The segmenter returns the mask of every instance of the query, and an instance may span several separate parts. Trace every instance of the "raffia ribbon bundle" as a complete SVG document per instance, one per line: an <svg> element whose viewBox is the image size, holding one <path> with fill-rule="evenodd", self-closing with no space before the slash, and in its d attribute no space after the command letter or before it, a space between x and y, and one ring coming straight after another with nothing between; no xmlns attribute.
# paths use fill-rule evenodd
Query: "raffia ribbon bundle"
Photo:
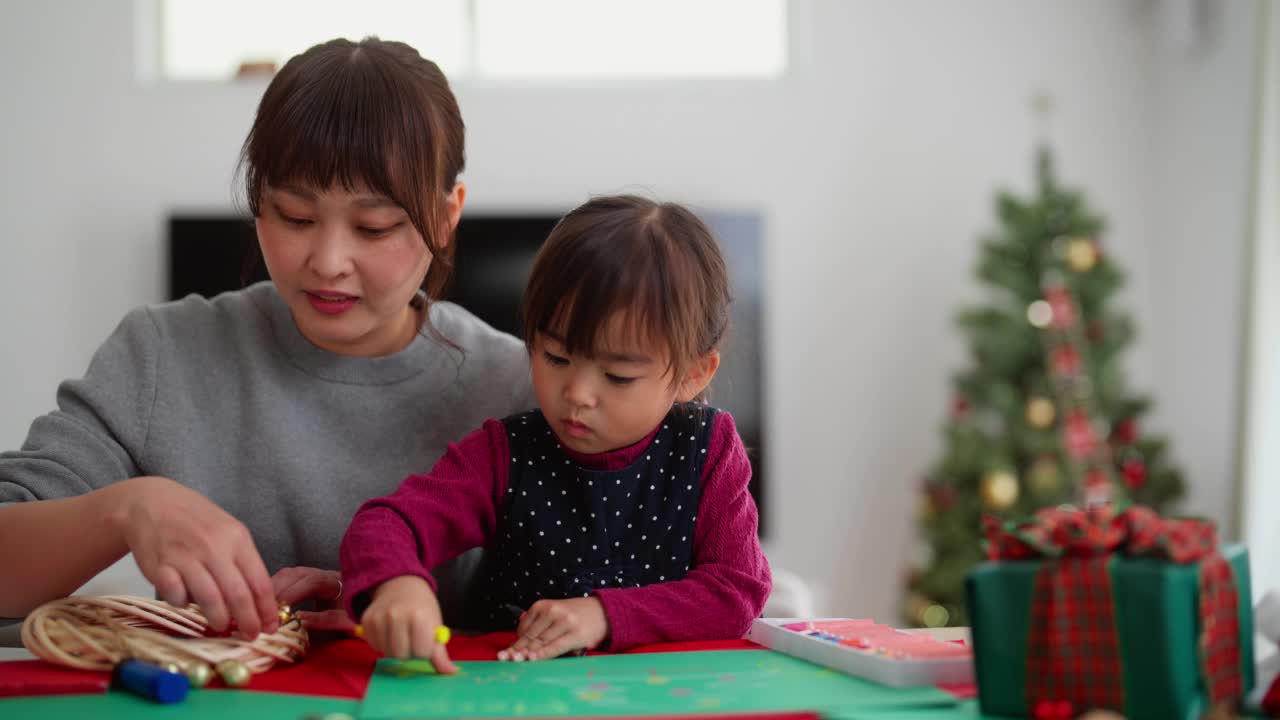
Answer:
<svg viewBox="0 0 1280 720"><path fill-rule="evenodd" d="M73 668L108 672L123 660L138 659L184 673L197 688L206 684L215 670L229 686L245 685L253 673L265 672L277 663L294 663L304 657L309 643L306 628L287 606L280 607L281 626L273 633L263 633L251 641L231 635L212 635L206 618L195 605L180 608L161 601L126 595L74 596L46 603L27 616L20 633L25 647L42 660Z"/></svg>

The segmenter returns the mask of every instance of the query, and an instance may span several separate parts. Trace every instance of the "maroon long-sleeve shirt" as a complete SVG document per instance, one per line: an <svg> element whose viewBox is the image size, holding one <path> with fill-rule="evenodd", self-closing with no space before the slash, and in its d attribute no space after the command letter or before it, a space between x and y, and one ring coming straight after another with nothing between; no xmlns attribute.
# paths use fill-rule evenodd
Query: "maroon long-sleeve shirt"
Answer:
<svg viewBox="0 0 1280 720"><path fill-rule="evenodd" d="M592 593L601 601L609 624L610 648L618 650L646 643L741 638L761 611L772 586L769 567L758 541L758 512L748 490L751 468L731 415L721 411L715 421L701 478L702 490L695 526L692 565L684 579L634 588L604 588ZM381 583L402 575L420 576L435 587L429 570L472 548L490 545L497 532L502 499L506 494L510 457L507 435L500 420L492 420L450 447L427 475L410 475L392 495L367 501L357 513L342 542L340 554L347 610L355 616L354 604ZM564 448L568 458L598 471L626 468L651 445L656 430L632 447L589 456Z"/></svg>

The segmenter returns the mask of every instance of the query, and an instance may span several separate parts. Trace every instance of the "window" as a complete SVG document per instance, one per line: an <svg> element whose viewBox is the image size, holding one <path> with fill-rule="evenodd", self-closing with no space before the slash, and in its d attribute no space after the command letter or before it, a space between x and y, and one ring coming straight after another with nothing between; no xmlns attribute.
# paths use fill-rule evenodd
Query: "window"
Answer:
<svg viewBox="0 0 1280 720"><path fill-rule="evenodd" d="M466 0L362 0L359 4L343 0L162 0L160 7L160 66L162 77L175 80L212 80L233 78L243 66L270 62L277 68L290 57L319 42L336 37L358 38L370 35L407 42L438 63L446 73L457 72L467 65L469 52L467 27L469 7Z"/></svg>
<svg viewBox="0 0 1280 720"><path fill-rule="evenodd" d="M160 0L143 11L158 14L158 75L169 80L221 80L256 72L268 73L305 48L333 37L360 38L369 35L408 42L452 77L514 78L687 77L777 77L786 65L786 0L364 0L359 3L330 0Z"/></svg>

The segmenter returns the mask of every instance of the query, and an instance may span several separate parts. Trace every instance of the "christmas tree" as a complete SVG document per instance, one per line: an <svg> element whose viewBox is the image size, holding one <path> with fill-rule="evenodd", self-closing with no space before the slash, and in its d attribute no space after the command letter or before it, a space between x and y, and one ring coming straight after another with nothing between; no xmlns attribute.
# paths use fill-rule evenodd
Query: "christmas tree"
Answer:
<svg viewBox="0 0 1280 720"><path fill-rule="evenodd" d="M1080 192L1057 186L1048 150L1038 152L1036 195L1024 201L1004 192L996 200L1001 232L983 241L976 274L992 291L988 305L962 310L957 323L971 346L972 368L954 377L954 400L945 426L946 450L924 479L920 515L924 556L912 571L903 615L912 624L934 626L967 624L962 583L969 568L983 559L979 521L985 513L1004 519L1021 519L1046 506L1127 499L1162 510L1183 493L1181 474L1166 461L1166 440L1140 432L1139 420L1150 402L1126 389L1119 356L1135 335L1130 319L1107 305L1124 280L1121 272L1100 248L1103 221L1088 208Z"/></svg>

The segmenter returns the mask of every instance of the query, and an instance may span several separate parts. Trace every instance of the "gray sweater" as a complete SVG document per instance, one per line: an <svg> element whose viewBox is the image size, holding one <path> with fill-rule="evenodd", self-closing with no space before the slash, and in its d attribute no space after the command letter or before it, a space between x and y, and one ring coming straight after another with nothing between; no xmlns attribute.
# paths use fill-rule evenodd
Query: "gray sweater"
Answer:
<svg viewBox="0 0 1280 720"><path fill-rule="evenodd" d="M534 406L526 350L515 337L496 331L457 305L433 303L430 317L438 329L466 352L449 349L422 331L404 351L380 359L339 356L315 347L300 334L288 308L269 282L207 300L197 297L132 310L95 355L84 378L65 382L58 388L58 409L34 421L22 450L0 454L0 504L78 495L136 475L165 475L200 492L247 525L270 572L293 564L338 569L338 545L356 509L364 500L392 492L409 473L428 471L447 447L490 417L502 417Z"/></svg>

